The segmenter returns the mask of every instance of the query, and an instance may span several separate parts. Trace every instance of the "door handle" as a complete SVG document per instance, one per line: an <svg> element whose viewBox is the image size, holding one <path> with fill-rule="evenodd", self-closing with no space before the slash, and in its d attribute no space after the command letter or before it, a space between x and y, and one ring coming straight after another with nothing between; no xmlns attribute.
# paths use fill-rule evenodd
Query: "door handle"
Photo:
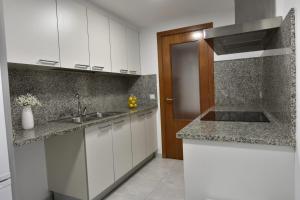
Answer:
<svg viewBox="0 0 300 200"><path fill-rule="evenodd" d="M172 102L176 99L174 98L166 98L165 100L168 102Z"/></svg>

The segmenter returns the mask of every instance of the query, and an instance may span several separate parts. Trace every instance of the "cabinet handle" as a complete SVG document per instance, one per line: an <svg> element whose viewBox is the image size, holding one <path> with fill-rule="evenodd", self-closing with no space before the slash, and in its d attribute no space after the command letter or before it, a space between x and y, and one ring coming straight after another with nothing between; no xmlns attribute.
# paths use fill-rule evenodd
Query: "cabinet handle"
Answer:
<svg viewBox="0 0 300 200"><path fill-rule="evenodd" d="M138 115L138 117L144 117L145 115L146 114L142 114Z"/></svg>
<svg viewBox="0 0 300 200"><path fill-rule="evenodd" d="M120 72L123 73L128 73L128 70L121 69Z"/></svg>
<svg viewBox="0 0 300 200"><path fill-rule="evenodd" d="M137 74L137 71L130 71L130 74Z"/></svg>
<svg viewBox="0 0 300 200"><path fill-rule="evenodd" d="M75 64L75 68L82 69L86 69L90 67L89 65L77 64Z"/></svg>
<svg viewBox="0 0 300 200"><path fill-rule="evenodd" d="M103 71L104 67L98 66L93 66L92 69L98 71Z"/></svg>
<svg viewBox="0 0 300 200"><path fill-rule="evenodd" d="M116 124L120 124L124 122L125 122L125 120L121 120L113 123Z"/></svg>
<svg viewBox="0 0 300 200"><path fill-rule="evenodd" d="M58 61L54 61L42 59L41 58L38 62L38 63L48 65L55 65L59 63Z"/></svg>
<svg viewBox="0 0 300 200"><path fill-rule="evenodd" d="M154 113L151 111L152 112L148 112L147 115Z"/></svg>
<svg viewBox="0 0 300 200"><path fill-rule="evenodd" d="M102 130L106 128L111 127L111 125L106 125L108 126L98 127L101 131Z"/></svg>

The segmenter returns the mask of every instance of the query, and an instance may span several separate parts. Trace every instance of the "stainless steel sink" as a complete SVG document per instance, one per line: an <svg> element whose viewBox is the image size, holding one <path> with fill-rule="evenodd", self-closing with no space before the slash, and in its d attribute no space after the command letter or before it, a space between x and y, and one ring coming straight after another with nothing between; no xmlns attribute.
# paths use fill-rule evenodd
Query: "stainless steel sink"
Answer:
<svg viewBox="0 0 300 200"><path fill-rule="evenodd" d="M91 121L103 118L111 117L117 115L125 113L123 112L96 112L94 113L90 113L85 115L73 117L62 119L58 121L62 121L69 122L80 124Z"/></svg>

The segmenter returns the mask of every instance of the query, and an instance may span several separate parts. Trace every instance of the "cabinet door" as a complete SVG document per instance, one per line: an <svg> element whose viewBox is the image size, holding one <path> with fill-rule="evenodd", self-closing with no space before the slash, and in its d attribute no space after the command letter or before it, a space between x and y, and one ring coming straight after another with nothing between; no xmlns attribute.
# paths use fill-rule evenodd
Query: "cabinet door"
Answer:
<svg viewBox="0 0 300 200"><path fill-rule="evenodd" d="M89 38L90 60L90 65L93 71L100 71L111 72L110 48L109 37L109 21L107 17L101 15L95 11L88 9L88 28Z"/></svg>
<svg viewBox="0 0 300 200"><path fill-rule="evenodd" d="M113 122L113 146L114 158L115 180L116 180L123 176L124 175L129 171L132 169L132 155L131 140L130 121L128 117L120 119L119 119Z"/></svg>
<svg viewBox="0 0 300 200"><path fill-rule="evenodd" d="M127 57L126 53L127 49L126 44L126 27L123 25L115 21L111 20L110 21L110 30L111 54L112 68L112 72L121 73L128 73L127 61Z"/></svg>
<svg viewBox="0 0 300 200"><path fill-rule="evenodd" d="M59 66L58 32L57 27L56 4L55 0L4 0L4 11L7 52L7 56L8 62L15 63L20 63L36 65Z"/></svg>
<svg viewBox="0 0 300 200"><path fill-rule="evenodd" d="M147 133L147 156L151 155L153 153L157 150L157 139L156 122L156 114L154 110L152 111L147 113L145 118L145 125Z"/></svg>
<svg viewBox="0 0 300 200"><path fill-rule="evenodd" d="M57 0L57 10L58 22L59 38L60 50L61 66L65 68L69 68L84 69L84 70L89 69L89 56L88 41L87 22L87 18L86 7L82 5L78 2L73 0Z"/></svg>
<svg viewBox="0 0 300 200"><path fill-rule="evenodd" d="M113 158L112 127L110 123L103 124L87 128L85 132L86 151L87 167L88 180L89 192L89 199L93 199L107 188L114 183L114 177Z"/></svg>
<svg viewBox="0 0 300 200"><path fill-rule="evenodd" d="M140 65L140 48L139 37L139 33L133 29L127 28L126 34L127 38L127 59L128 69L130 74L141 74Z"/></svg>
<svg viewBox="0 0 300 200"><path fill-rule="evenodd" d="M136 114L138 115L133 115L131 118L131 124L132 144L132 152L133 166L135 166L145 159L147 156L146 149L147 151L146 139L145 120L145 114Z"/></svg>

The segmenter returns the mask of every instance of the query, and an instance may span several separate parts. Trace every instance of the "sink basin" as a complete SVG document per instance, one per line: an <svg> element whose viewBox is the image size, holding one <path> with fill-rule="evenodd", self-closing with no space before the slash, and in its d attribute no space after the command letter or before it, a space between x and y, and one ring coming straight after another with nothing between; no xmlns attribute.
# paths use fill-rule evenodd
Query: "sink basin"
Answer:
<svg viewBox="0 0 300 200"><path fill-rule="evenodd" d="M109 117L125 113L123 112L94 112L96 113L92 113L86 114L85 116L81 116L66 118L58 121L64 121L76 123L80 124L86 122Z"/></svg>

